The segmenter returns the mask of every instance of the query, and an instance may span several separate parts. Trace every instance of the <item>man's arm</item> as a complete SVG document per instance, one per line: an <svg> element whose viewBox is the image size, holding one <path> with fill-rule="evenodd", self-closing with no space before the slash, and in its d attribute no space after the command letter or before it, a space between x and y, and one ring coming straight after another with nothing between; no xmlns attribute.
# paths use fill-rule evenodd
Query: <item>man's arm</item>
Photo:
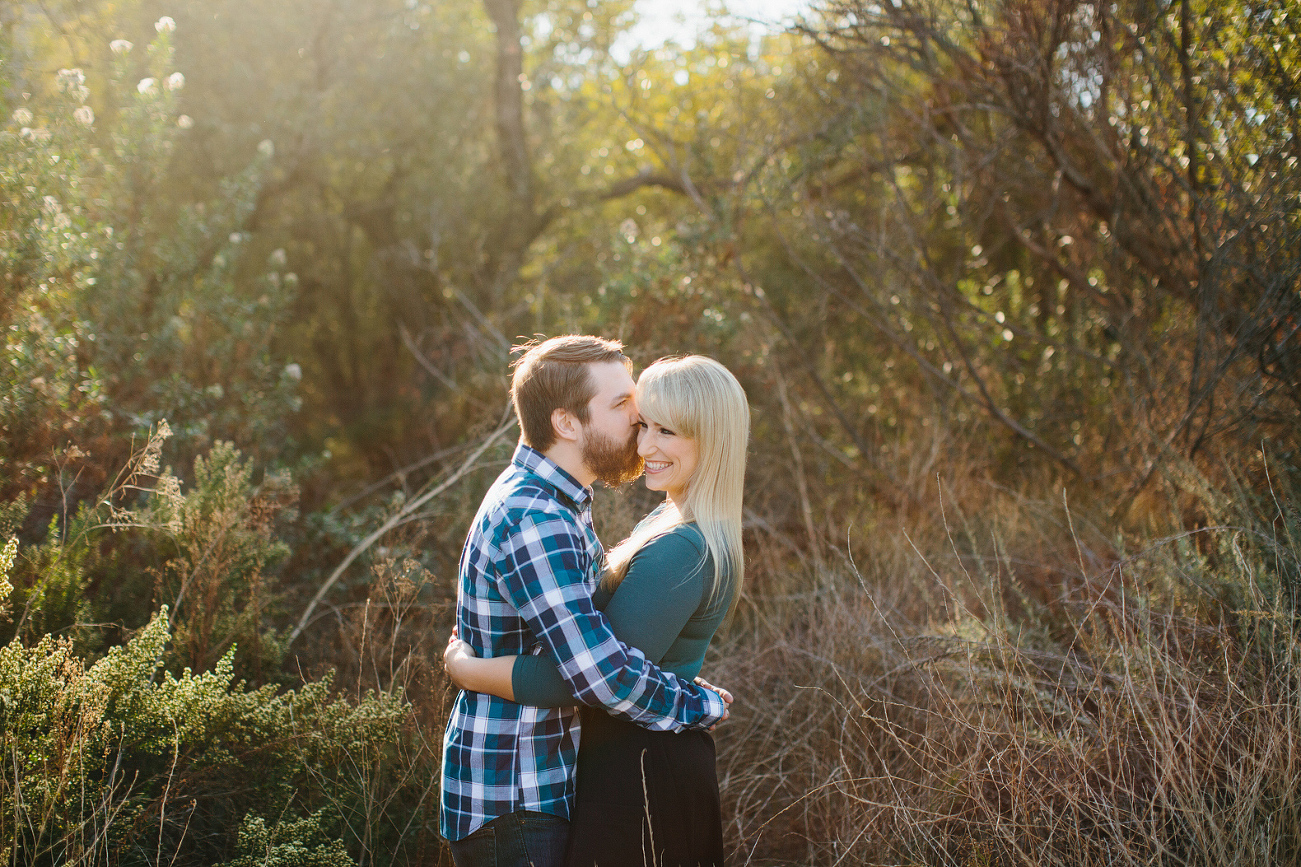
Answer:
<svg viewBox="0 0 1301 867"><path fill-rule="evenodd" d="M636 648L652 663L661 667L666 654L698 610L713 578L712 567L706 575L707 549L681 534L669 533L648 542L634 556L625 576L602 611L615 636L626 646ZM574 701L551 656L518 656L512 670L511 698L519 703L547 707L571 705ZM699 672L675 667L672 672L687 680ZM492 671L495 686L499 672Z"/></svg>
<svg viewBox="0 0 1301 867"><path fill-rule="evenodd" d="M653 665L641 652L618 641L603 614L596 610L584 581L586 543L577 527L563 516L528 511L502 540L499 568L499 588L558 662L559 672L577 700L629 720L651 730L676 731L686 728L707 728L727 717L726 705L718 694L701 688Z"/></svg>

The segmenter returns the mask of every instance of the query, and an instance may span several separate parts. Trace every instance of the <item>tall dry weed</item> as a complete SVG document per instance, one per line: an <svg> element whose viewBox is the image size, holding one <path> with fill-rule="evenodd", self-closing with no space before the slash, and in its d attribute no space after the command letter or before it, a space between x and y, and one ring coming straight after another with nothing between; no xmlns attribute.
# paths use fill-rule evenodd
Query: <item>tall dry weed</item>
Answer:
<svg viewBox="0 0 1301 867"><path fill-rule="evenodd" d="M1218 525L1163 538L1128 554L1096 532L1085 534L1068 510L1026 500L1004 490L974 518L947 509L944 535L873 532L855 556L816 565L773 549L757 557L756 588L710 665L710 675L738 691L732 721L719 730L720 774L736 863L991 865L1241 865L1297 863L1301 856L1301 675L1296 594L1301 558L1296 509L1281 497L1273 515L1222 498Z"/></svg>

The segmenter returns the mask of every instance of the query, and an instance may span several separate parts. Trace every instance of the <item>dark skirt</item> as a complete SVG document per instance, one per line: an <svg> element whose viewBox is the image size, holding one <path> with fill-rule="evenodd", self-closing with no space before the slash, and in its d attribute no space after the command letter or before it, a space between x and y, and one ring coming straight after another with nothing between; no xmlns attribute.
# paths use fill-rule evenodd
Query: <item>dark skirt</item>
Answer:
<svg viewBox="0 0 1301 867"><path fill-rule="evenodd" d="M583 709L576 795L566 865L572 867L722 867L724 862L719 794L714 743L708 732L694 731L679 733L653 732L587 707Z"/></svg>

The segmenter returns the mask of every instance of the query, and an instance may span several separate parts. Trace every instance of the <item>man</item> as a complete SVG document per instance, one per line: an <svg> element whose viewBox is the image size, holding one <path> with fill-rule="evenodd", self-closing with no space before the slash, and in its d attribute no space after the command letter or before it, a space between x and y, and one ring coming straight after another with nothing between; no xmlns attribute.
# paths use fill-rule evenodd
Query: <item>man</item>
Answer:
<svg viewBox="0 0 1301 867"><path fill-rule="evenodd" d="M636 450L637 414L630 363L616 341L571 334L532 346L517 363L510 393L522 432L513 460L486 495L474 521L460 561L457 618L458 635L482 657L526 654L537 648L552 653L577 700L657 731L710 726L727 716L725 700L654 666L638 651L620 643L591 601L603 561L603 549L591 525L591 485L598 479L614 485L638 476L642 466ZM546 709L521 705L481 693L463 691L458 695L444 739L441 824L458 867L485 865L558 865L564 856L579 739L579 717L575 708Z"/></svg>

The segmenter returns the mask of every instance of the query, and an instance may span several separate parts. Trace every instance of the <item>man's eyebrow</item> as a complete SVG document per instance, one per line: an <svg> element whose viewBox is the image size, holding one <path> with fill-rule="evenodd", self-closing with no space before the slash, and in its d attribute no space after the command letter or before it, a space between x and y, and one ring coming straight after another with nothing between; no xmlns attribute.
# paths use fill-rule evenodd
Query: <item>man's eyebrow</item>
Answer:
<svg viewBox="0 0 1301 867"><path fill-rule="evenodd" d="M636 391L631 389L615 396L611 401L611 405L616 405L621 402L632 398L635 392Z"/></svg>

